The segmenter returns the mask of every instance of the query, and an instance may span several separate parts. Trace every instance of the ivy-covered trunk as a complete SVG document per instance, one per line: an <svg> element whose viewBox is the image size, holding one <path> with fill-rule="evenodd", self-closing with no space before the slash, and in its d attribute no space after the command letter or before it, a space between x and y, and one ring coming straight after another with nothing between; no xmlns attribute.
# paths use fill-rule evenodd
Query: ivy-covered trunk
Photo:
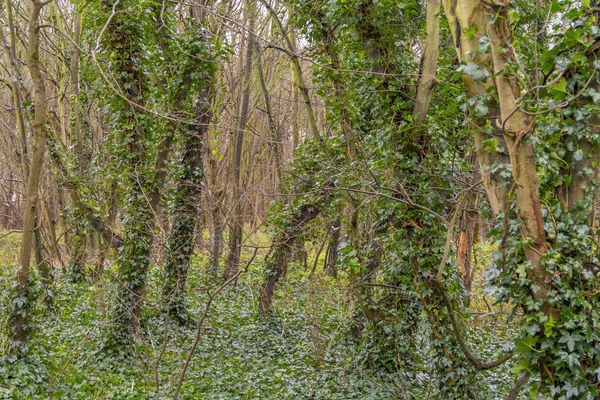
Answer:
<svg viewBox="0 0 600 400"><path fill-rule="evenodd" d="M473 95L475 86L487 86L489 95L497 97L497 109L481 108L482 101L472 103L477 111L491 119L486 130L494 131L507 145L502 149L497 138L491 137L481 142L476 135L480 161L484 166L491 155L508 154L512 181L506 179L503 222L497 231L501 231L500 250L496 258L497 270L492 269L500 299L512 302L524 312L522 336L516 341L517 365L512 369L526 377L536 373L539 379L529 391L545 398L594 398L598 397L598 345L600 338L593 326L598 324L593 305L598 280L591 268L597 261L593 219L598 177L597 100L598 10L592 7L567 7L562 15L565 19L565 32L557 35L553 47L535 54L543 62L535 67L545 74L544 82L531 88L531 94L521 90L525 84L515 69L519 62L512 35L516 28L515 11L507 5L458 0L444 2L460 58L468 62L460 67L468 90ZM500 203L493 186L485 185L492 209ZM511 396L515 396L526 379L518 379ZM560 160L559 168L549 168L547 159ZM533 92L538 102L524 103ZM555 68L559 58L565 67ZM550 140L555 145L549 146L543 140ZM486 170L481 171L486 185ZM573 34L581 39L572 41Z"/></svg>
<svg viewBox="0 0 600 400"><path fill-rule="evenodd" d="M125 189L126 196L123 209L123 244L119 251L117 262L117 302L113 311L115 325L111 333L111 342L118 346L130 344L139 325L140 310L143 302L153 237L154 217L147 194L152 192L152 184L147 167L146 143L147 139L146 126L148 118L145 114L146 102L144 96L145 83L142 62L144 54L140 41L141 27L136 4L127 4L112 0L102 0L103 10L109 18L104 33L107 51L111 54L111 70L120 72L117 80L122 96L115 95L111 105L114 117L112 126L121 157L121 184Z"/></svg>
<svg viewBox="0 0 600 400"><path fill-rule="evenodd" d="M286 272L294 245L298 238L302 233L303 228L310 222L318 216L320 212L319 208L311 204L305 204L300 207L295 216L284 225L281 230L275 237L272 244L271 252L265 261L266 277L261 289L261 293L259 299L259 313L266 314L270 312L275 287L280 278Z"/></svg>
<svg viewBox="0 0 600 400"><path fill-rule="evenodd" d="M326 252L325 263L325 270L326 274L336 279L338 274L337 268L337 264L339 257L339 247L341 235L341 219L338 217L336 217L327 230L327 235L330 236L329 241Z"/></svg>
<svg viewBox="0 0 600 400"><path fill-rule="evenodd" d="M198 205L201 196L204 176L203 161L204 144L211 117L211 106L209 102L211 90L207 90L204 102L197 110L197 123L187 134L187 138L183 141L182 174L177 183L175 196L171 213L173 219L168 239L166 260L164 269L163 302L168 312L181 324L187 323L187 316L185 304L185 288L189 267L190 259L196 244L196 235L202 234L198 232L199 218Z"/></svg>
<svg viewBox="0 0 600 400"><path fill-rule="evenodd" d="M117 345L130 344L134 334L140 326L140 312L144 297L147 272L150 261L153 233L152 229L154 215L149 208L141 190L140 191L132 190L129 194L129 198L125 208L125 215L123 228L125 233L123 245L119 252L117 260L117 278L118 282L117 303L113 312L116 324L112 333L112 337ZM132 186L135 182L129 182Z"/></svg>

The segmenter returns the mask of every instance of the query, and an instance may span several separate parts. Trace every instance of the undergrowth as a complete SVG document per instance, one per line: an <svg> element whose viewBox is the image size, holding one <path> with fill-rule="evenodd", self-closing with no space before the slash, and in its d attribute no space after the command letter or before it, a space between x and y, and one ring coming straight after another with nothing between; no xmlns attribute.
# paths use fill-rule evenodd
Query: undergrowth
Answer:
<svg viewBox="0 0 600 400"><path fill-rule="evenodd" d="M361 338L353 337L351 327L353 322L348 293L343 284L321 274L315 275L309 297L307 272L299 265L294 266L276 293L273 316L260 319L257 312L257 291L263 275L261 261L255 261L250 269L237 283L221 292L212 304L183 384L180 399L341 399L379 400L400 398L415 399L431 398L427 325L420 322L416 339L422 344L411 348L418 353L404 359L395 355L394 348L403 345L397 342L383 346L373 338L377 331L368 327ZM73 283L66 279L57 279L55 283L38 291L35 317L28 358L20 360L4 356L0 365L0 399L172 399L183 365L196 334L196 323L206 304L208 292L218 286L213 277L203 272L209 260L200 255L194 259L188 282L188 309L193 321L188 326L180 327L159 313L158 298L162 276L159 267L153 267L149 275L145 310L142 316L142 326L130 355L107 350L105 341L110 324L110 309L117 301L110 268L100 281ZM492 358L505 345L506 331L498 331L498 342L488 343L489 332L496 324L488 321L469 327L469 340L482 357ZM511 384L508 364L480 376L485 389L480 399L502 398ZM9 293L14 279L14 267L4 266L0 271L0 290ZM0 245L0 254L5 262L12 259L11 245ZM6 315L8 295L0 299L1 315ZM394 358L394 369L381 367L389 357ZM5 333L0 342L5 351L8 345ZM381 356L382 363L372 361Z"/></svg>

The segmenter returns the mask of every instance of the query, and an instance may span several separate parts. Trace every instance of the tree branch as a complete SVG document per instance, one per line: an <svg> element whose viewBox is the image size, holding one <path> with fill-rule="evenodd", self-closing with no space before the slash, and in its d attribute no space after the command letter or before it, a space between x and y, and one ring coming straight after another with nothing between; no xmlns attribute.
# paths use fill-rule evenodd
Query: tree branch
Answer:
<svg viewBox="0 0 600 400"><path fill-rule="evenodd" d="M512 357L515 352L511 351L506 353L498 359L485 363L480 360L471 352L462 335L450 300L446 290L441 282L432 274L424 274L423 277L426 282L430 282L438 291L448 311L448 312L455 337L457 340L461 349L469 361L475 366L478 371L490 369L500 365Z"/></svg>

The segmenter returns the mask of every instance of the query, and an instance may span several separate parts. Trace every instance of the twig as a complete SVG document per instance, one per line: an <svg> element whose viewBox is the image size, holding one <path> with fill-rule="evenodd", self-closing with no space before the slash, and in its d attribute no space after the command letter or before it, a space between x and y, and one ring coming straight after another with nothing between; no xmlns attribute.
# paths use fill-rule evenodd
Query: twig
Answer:
<svg viewBox="0 0 600 400"><path fill-rule="evenodd" d="M314 274L315 273L319 258L328 240L326 240L328 239L324 240L317 253L314 260L313 266L310 273L309 274L308 279L310 280Z"/></svg>
<svg viewBox="0 0 600 400"><path fill-rule="evenodd" d="M20 230L12 230L0 236L0 240L1 239L12 234L17 233L22 233L22 231Z"/></svg>

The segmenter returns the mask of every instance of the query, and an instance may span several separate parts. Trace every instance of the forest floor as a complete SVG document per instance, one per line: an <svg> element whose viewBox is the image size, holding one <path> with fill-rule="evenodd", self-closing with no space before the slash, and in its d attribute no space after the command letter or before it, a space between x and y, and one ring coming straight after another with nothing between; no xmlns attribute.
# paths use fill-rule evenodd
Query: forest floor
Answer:
<svg viewBox="0 0 600 400"><path fill-rule="evenodd" d="M376 340L371 331L358 339L352 336L353 314L344 283L318 273L308 282L308 272L301 265L292 268L276 293L273 316L266 319L257 317L257 290L264 274L258 258L234 287L228 287L216 297L208 313L181 390L181 399L231 400L236 399L360 399L436 399L429 381L431 361L427 346L411 346L392 334L384 340ZM194 322L183 328L164 320L157 303L160 292L161 270L153 266L149 272L146 303L142 317L143 324L131 356L105 351L106 333L110 324L110 305L115 303L115 289L109 268L102 280L74 284L67 279L58 279L49 287L44 287L39 279L34 280L37 297L29 356L21 361L4 355L0 367L0 399L172 399L185 361L197 332ZM9 308L10 289L13 285L18 245L17 234L0 240L0 310L3 328L0 344L6 350L6 315ZM469 326L469 342L483 358L493 358L507 342L507 327L500 322L484 321ZM203 273L208 261L203 255L194 259L188 279L189 316L197 320L204 310L208 291L219 286L214 278ZM509 372L510 363L493 371L480 374L484 389L480 399L501 399L512 383ZM427 325L421 320L413 341L426 343ZM403 357L400 350L408 346L413 349L410 357ZM492 343L488 341L490 329L497 331L497 340Z"/></svg>

